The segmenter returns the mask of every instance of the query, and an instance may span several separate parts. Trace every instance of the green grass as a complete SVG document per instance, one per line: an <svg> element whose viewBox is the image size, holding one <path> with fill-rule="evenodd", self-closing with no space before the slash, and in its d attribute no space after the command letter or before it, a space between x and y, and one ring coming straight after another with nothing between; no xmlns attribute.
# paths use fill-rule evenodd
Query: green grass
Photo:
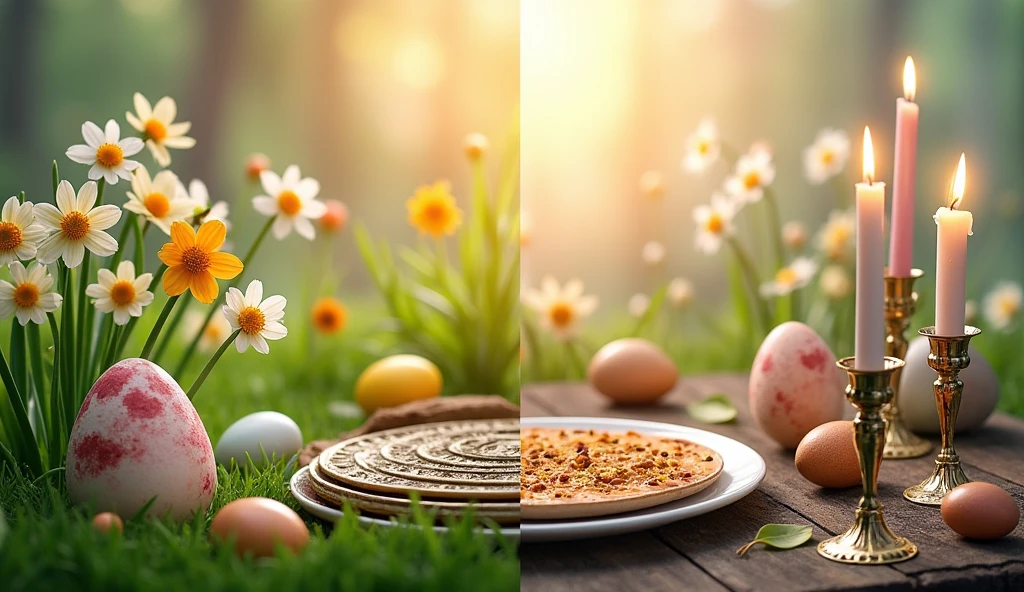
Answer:
<svg viewBox="0 0 1024 592"><path fill-rule="evenodd" d="M442 537L423 529L364 528L352 519L331 527L301 512L314 535L310 546L299 555L260 560L242 559L208 540L208 525L216 510L237 497L267 496L300 510L288 491L284 466L280 464L261 472L220 469L215 501L208 513L185 525L153 520L127 520L124 536L105 536L91 528L89 509L72 507L61 487L50 477L36 484L7 470L0 474L0 507L6 516L7 534L0 534L0 585L4 591L63 589L88 590L446 590L519 590L519 566L516 547L504 540L497 543L470 528L470 522L454 523L452 531ZM329 338L307 334L298 307L289 310L289 337L272 345L270 355L226 353L194 401L214 444L229 424L249 413L264 410L281 411L297 421L306 440L329 437L358 425L363 418L332 415L332 401L352 401L352 386L361 369L394 346L373 325L382 316L368 304L356 303L344 334ZM208 355L199 357L182 383L186 389ZM138 343L127 349L129 355L137 355L147 331L138 331ZM171 349L163 365L172 367L181 349Z"/></svg>

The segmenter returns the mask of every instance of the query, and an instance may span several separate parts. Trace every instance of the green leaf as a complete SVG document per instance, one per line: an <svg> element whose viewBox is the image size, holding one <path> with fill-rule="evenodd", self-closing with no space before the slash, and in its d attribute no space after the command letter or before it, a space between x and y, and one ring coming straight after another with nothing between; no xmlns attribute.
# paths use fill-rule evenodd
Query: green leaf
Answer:
<svg viewBox="0 0 1024 592"><path fill-rule="evenodd" d="M9 531L9 528L7 524L5 515L2 509L0 509L0 549L2 549L4 541Z"/></svg>
<svg viewBox="0 0 1024 592"><path fill-rule="evenodd" d="M741 556L754 545L760 543L779 549L792 549L798 547L812 538L812 527L808 525L776 524L767 524L759 530L754 540L737 550L737 554Z"/></svg>
<svg viewBox="0 0 1024 592"><path fill-rule="evenodd" d="M703 423L715 424L732 422L737 416L737 409L726 395L722 394L713 394L702 400L688 404L686 408L687 413L694 419Z"/></svg>

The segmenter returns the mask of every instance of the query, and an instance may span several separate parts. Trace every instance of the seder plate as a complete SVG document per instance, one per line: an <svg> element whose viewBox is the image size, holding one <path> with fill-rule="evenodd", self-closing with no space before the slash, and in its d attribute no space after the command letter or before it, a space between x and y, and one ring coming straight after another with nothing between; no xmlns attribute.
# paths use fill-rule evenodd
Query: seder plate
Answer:
<svg viewBox="0 0 1024 592"><path fill-rule="evenodd" d="M409 498L375 494L357 490L332 482L318 473L318 461L314 458L309 465L309 474L310 484L318 496L340 507L347 501L352 507L361 511L387 516L408 515L412 513L412 503ZM417 503L424 509L437 512L438 516L459 516L472 506L476 516L494 521L499 524L517 524L520 518L518 502L489 502L473 503L450 501L421 500Z"/></svg>
<svg viewBox="0 0 1024 592"><path fill-rule="evenodd" d="M404 494L415 491L422 497L468 500L518 500L519 464L518 446L510 445L509 439L519 437L519 419L500 419L444 422L403 427L364 435L340 443L324 451L319 458L318 473L330 480L350 487L377 492ZM433 450L442 463L411 456L409 451ZM503 465L508 466L508 471L494 471ZM388 457L381 451L388 446Z"/></svg>

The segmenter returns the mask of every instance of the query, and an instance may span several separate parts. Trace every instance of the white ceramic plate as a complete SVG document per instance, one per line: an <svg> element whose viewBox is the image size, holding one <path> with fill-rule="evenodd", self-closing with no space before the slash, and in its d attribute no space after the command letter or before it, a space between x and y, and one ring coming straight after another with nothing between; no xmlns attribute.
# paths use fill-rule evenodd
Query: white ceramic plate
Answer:
<svg viewBox="0 0 1024 592"><path fill-rule="evenodd" d="M327 521L334 522L341 519L343 515L342 510L326 503L319 499L309 483L308 467L302 467L292 477L290 481L290 492L304 509L315 516ZM409 525L386 519L367 516L357 515L358 521L365 526L376 525L383 527L408 527ZM503 527L500 531L505 538L514 542L518 542L520 538L520 528ZM442 525L434 525L433 530L439 533L446 533L449 529ZM493 535L495 530L489 529L481 529L486 535Z"/></svg>
<svg viewBox="0 0 1024 592"><path fill-rule="evenodd" d="M531 417L520 420L523 427L590 429L620 432L631 430L640 433L684 439L712 448L722 456L725 470L714 484L698 494L673 502L633 512L587 519L523 521L521 525L522 542L526 543L571 540L623 534L657 527L710 512L738 501L756 489L766 474L766 466L761 456L749 447L735 440L703 430L671 424L626 419L573 417Z"/></svg>

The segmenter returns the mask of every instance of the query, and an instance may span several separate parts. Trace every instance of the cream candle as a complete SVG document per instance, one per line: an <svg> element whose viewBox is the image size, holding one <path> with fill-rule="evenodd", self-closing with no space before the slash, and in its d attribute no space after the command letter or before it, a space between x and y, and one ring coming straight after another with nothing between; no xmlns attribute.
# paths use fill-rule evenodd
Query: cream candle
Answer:
<svg viewBox="0 0 1024 592"><path fill-rule="evenodd" d="M965 317L966 263L967 237L972 234L973 217L972 212L960 209L965 189L965 155L961 154L951 193L951 203L949 207L939 207L934 217L937 229L936 294L936 313L935 318L936 334L940 336L964 336Z"/></svg>
<svg viewBox="0 0 1024 592"><path fill-rule="evenodd" d="M856 286L855 309L855 367L859 370L882 370L884 366L884 221L885 184L874 180L874 157L869 128L865 127L863 143L863 168L864 182L856 184Z"/></svg>
<svg viewBox="0 0 1024 592"><path fill-rule="evenodd" d="M897 109L893 179L893 191L890 236L889 275L896 277L906 277L910 275L912 266L917 135L919 110L918 106L914 101L916 90L916 74L912 58L908 56L905 63L903 79L904 97L897 99Z"/></svg>

